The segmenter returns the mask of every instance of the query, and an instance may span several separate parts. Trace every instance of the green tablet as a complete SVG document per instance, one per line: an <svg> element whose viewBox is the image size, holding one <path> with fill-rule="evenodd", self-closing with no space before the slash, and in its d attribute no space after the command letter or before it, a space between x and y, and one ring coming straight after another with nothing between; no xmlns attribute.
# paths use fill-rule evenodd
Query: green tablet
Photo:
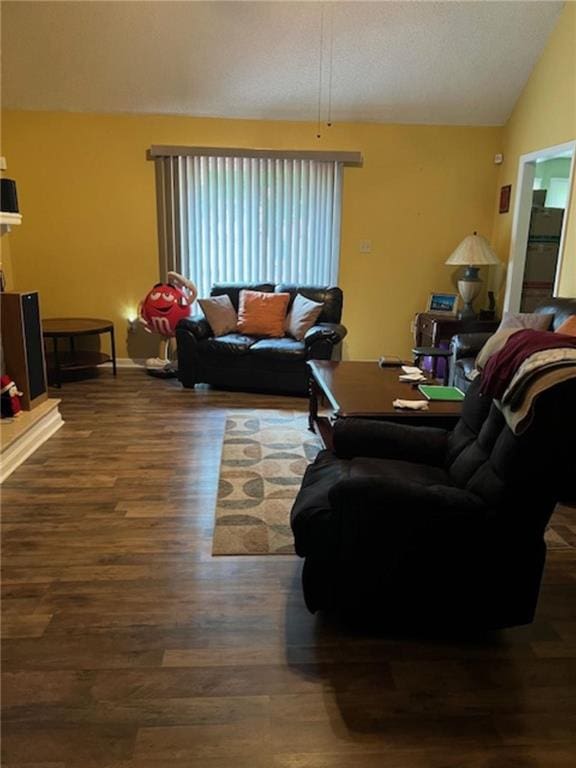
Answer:
<svg viewBox="0 0 576 768"><path fill-rule="evenodd" d="M422 384L418 386L419 391L429 400L446 401L462 401L466 395L458 388L451 386L429 385Z"/></svg>

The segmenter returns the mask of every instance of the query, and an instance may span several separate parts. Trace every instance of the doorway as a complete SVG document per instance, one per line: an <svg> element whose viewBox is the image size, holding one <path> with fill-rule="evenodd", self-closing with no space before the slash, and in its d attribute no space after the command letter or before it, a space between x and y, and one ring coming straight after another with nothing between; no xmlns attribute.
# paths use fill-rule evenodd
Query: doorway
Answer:
<svg viewBox="0 0 576 768"><path fill-rule="evenodd" d="M576 153L576 141L521 156L519 161L518 186L512 229L510 259L503 310L513 312L532 312L536 306L547 298L557 295L560 276Z"/></svg>

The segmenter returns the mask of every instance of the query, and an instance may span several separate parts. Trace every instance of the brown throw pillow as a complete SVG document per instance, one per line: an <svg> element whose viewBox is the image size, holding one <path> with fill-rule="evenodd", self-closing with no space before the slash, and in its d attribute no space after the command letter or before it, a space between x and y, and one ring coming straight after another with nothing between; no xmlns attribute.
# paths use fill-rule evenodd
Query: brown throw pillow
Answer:
<svg viewBox="0 0 576 768"><path fill-rule="evenodd" d="M572 336L576 336L576 315L570 315L556 330L555 332Z"/></svg>
<svg viewBox="0 0 576 768"><path fill-rule="evenodd" d="M315 324L323 309L323 303L313 301L297 293L290 311L286 319L286 329L287 333L297 340L302 340L309 329Z"/></svg>
<svg viewBox="0 0 576 768"><path fill-rule="evenodd" d="M290 297L289 293L273 293L253 291L243 289L240 293L238 320L238 330L244 334L251 335L273 337L282 337L286 334L284 329L287 309Z"/></svg>
<svg viewBox="0 0 576 768"><path fill-rule="evenodd" d="M544 331L549 330L553 318L553 314L535 313L519 313L505 312L499 327L497 330L499 331L510 328L525 329L530 329Z"/></svg>
<svg viewBox="0 0 576 768"><path fill-rule="evenodd" d="M228 295L222 295L197 300L210 326L215 337L222 336L237 330L238 317L236 312Z"/></svg>

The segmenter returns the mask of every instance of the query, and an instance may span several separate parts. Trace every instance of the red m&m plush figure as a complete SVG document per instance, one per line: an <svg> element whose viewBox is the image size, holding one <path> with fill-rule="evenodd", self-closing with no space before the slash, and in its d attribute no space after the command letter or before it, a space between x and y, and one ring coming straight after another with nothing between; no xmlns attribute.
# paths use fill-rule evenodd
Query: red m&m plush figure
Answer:
<svg viewBox="0 0 576 768"><path fill-rule="evenodd" d="M139 306L139 318L148 332L159 334L162 338L160 344L159 357L146 360L146 366L149 372L155 375L174 375L174 368L170 359L170 341L174 337L177 324L180 320L189 316L190 308L197 296L195 284L175 272L168 272L168 283L157 283L148 293Z"/></svg>
<svg viewBox="0 0 576 768"><path fill-rule="evenodd" d="M154 332L166 337L174 336L178 321L188 316L190 311L190 305L187 297L181 289L167 283L157 283L142 301L140 315L146 327L150 332Z"/></svg>

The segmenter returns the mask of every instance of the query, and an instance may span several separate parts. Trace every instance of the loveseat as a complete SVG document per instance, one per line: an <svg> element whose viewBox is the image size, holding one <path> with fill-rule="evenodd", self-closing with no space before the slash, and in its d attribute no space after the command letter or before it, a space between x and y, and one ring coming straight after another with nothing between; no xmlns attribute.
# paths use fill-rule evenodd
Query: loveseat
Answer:
<svg viewBox="0 0 576 768"><path fill-rule="evenodd" d="M456 335L452 337L450 347L452 353L450 363L450 383L464 391L471 385L467 376L474 370L476 356L493 333L476 332ZM541 303L533 312L540 314L553 314L550 330L555 331L570 315L576 315L576 298L550 298Z"/></svg>
<svg viewBox="0 0 576 768"><path fill-rule="evenodd" d="M216 284L211 290L211 296L228 295L237 312L242 289L264 292L290 293L288 312L298 292L312 301L323 303L322 311L315 325L307 331L303 340L299 341L286 335L282 338L257 337L236 333L215 337L209 324L202 314L179 321L176 331L178 358L178 377L184 387L191 388L200 383L206 383L218 388L300 395L305 395L308 390L308 372L306 361L312 359L339 359L340 345L346 334L346 329L340 322L342 313L343 295L339 287L327 287L263 283L259 284Z"/></svg>

